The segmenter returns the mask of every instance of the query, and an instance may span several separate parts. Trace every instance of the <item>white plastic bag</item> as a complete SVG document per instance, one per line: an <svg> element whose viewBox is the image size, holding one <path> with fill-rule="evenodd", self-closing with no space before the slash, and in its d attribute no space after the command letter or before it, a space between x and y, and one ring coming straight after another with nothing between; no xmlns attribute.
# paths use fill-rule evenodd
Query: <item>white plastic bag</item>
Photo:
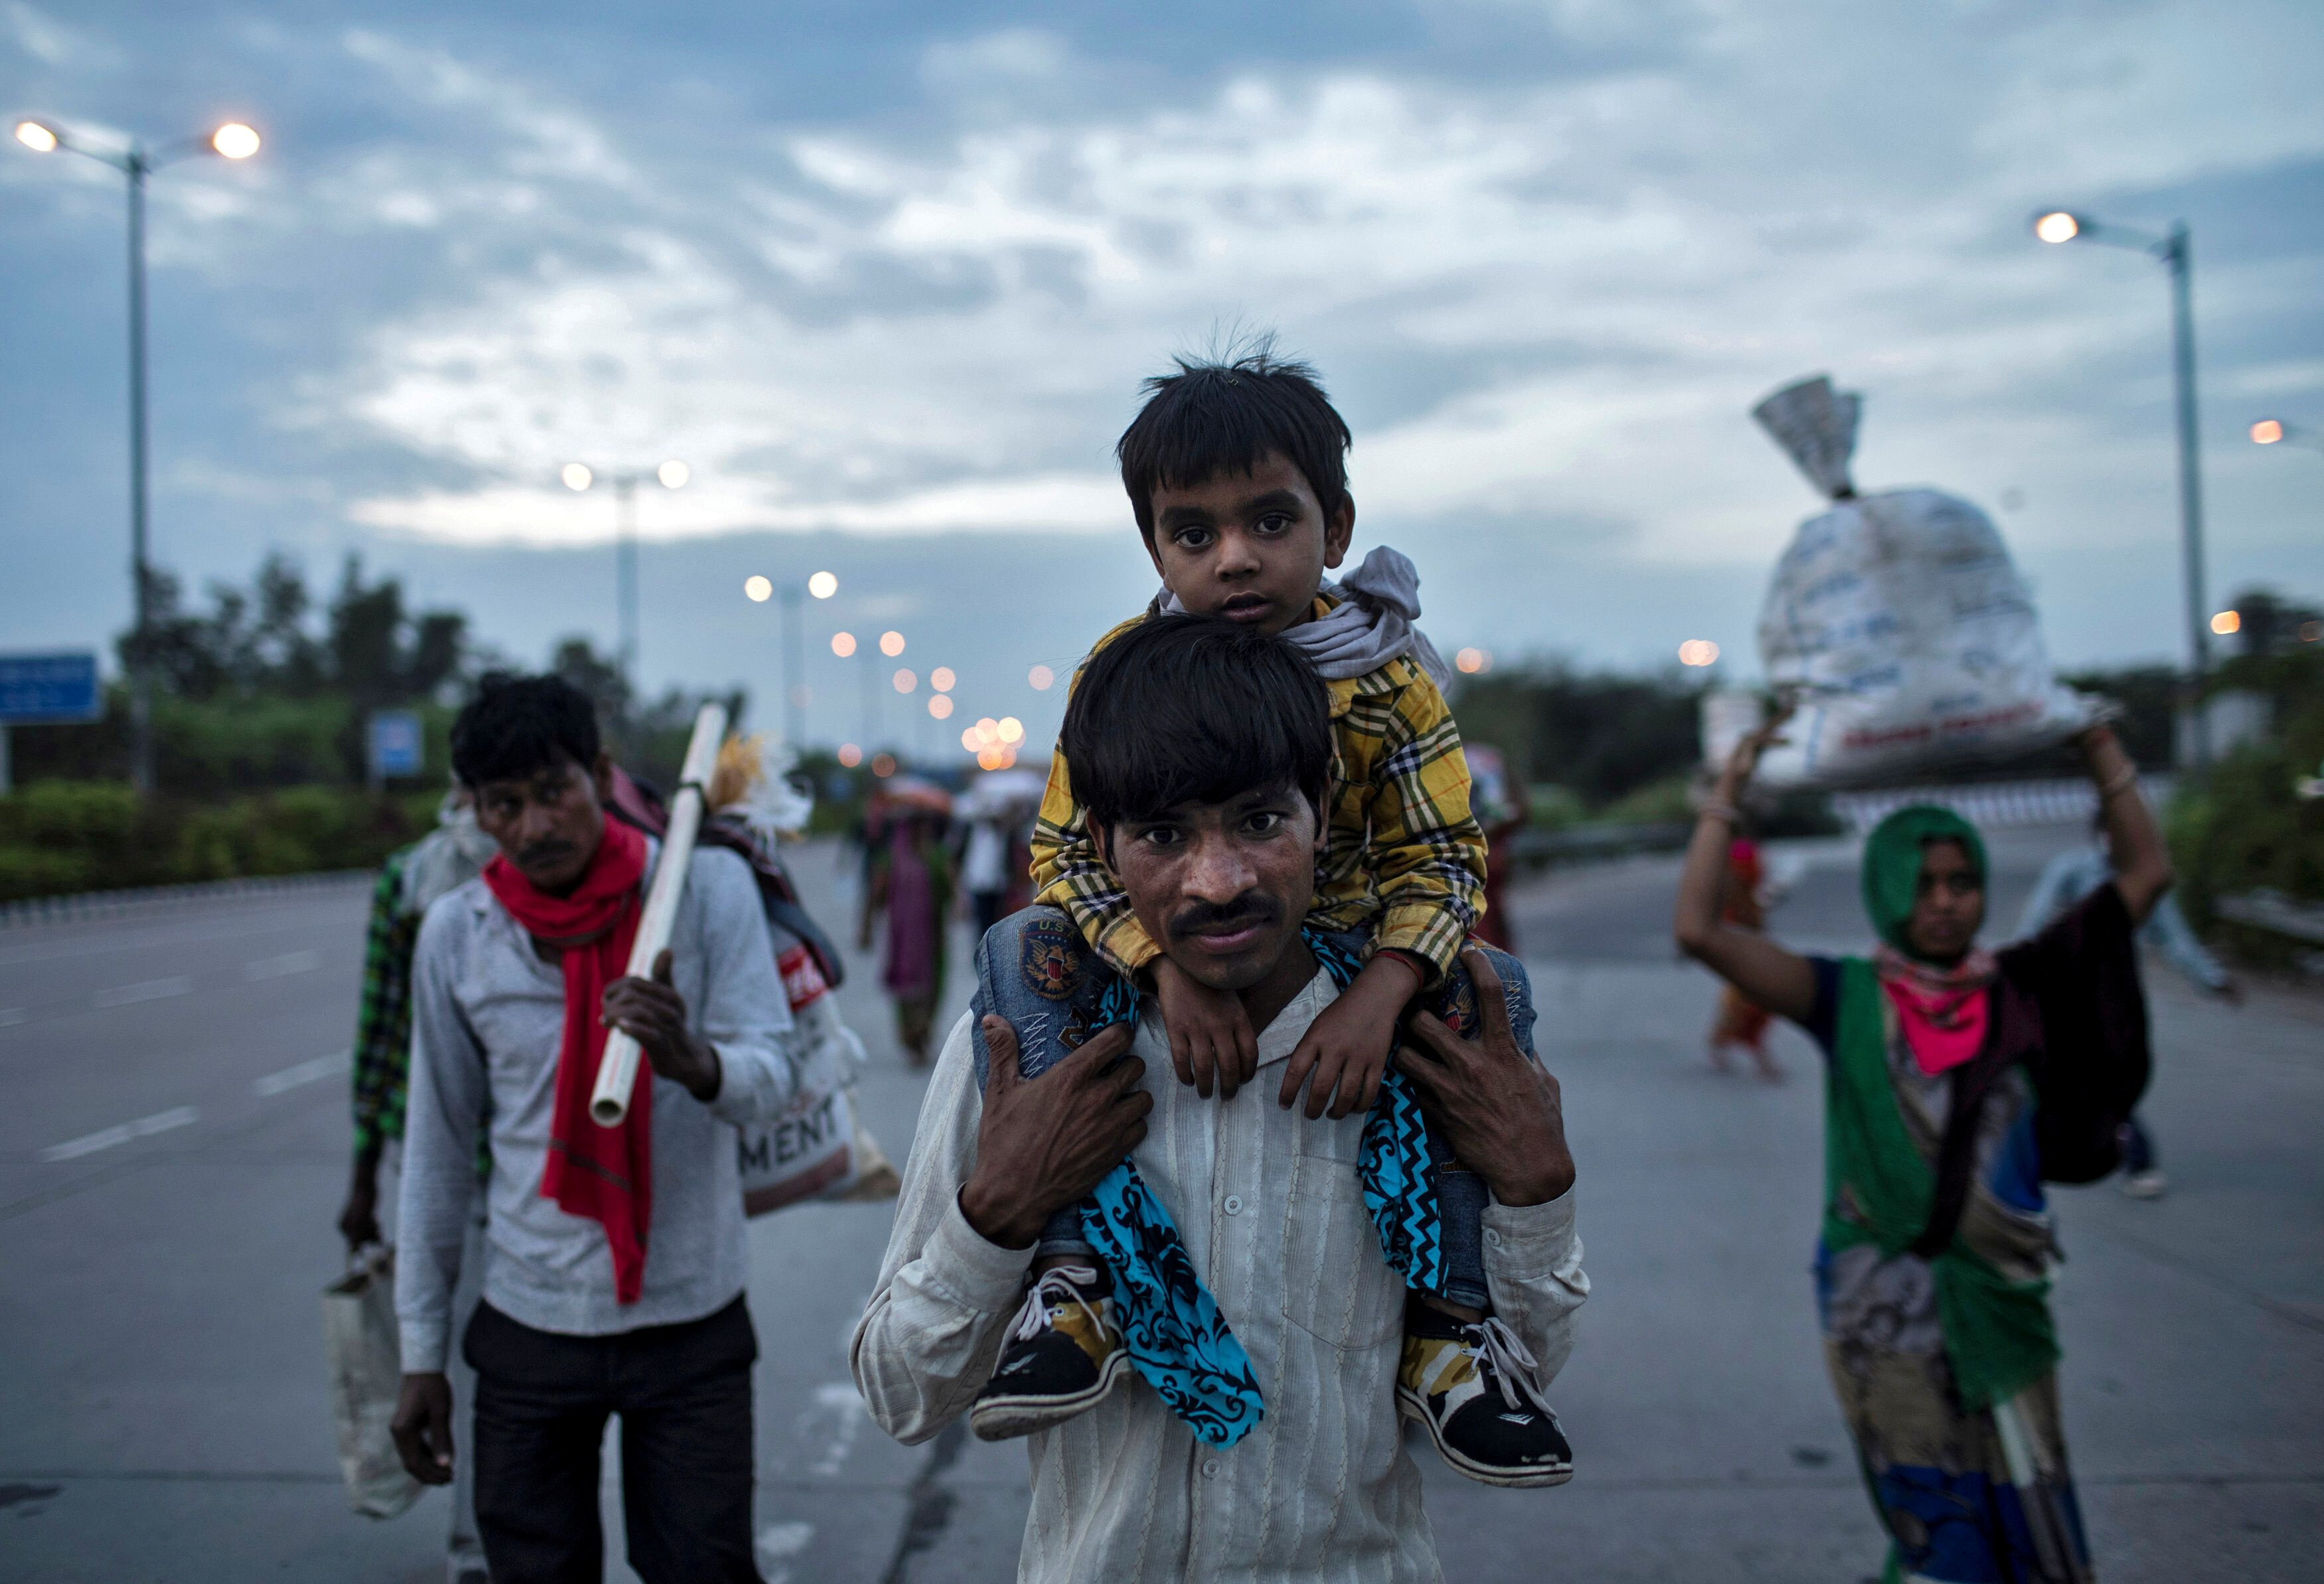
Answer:
<svg viewBox="0 0 2324 1584"><path fill-rule="evenodd" d="M845 1025L807 945L773 926L778 960L790 1003L800 1052L798 1099L786 1114L771 1122L739 1128L738 1155L746 1214L761 1215L808 1199L893 1198L900 1177L861 1120L853 1086L866 1059L860 1038Z"/></svg>
<svg viewBox="0 0 2324 1584"><path fill-rule="evenodd" d="M1777 565L1759 621L1758 643L1768 684L1798 692L1798 711L1758 770L1768 785L1859 786L1903 778L1967 762L2012 758L2057 743L2094 719L2090 701L2056 683L2029 590L1991 520L1970 502L1931 488L1856 496L1846 474L1859 408L1821 375L1773 394L1753 414L1834 504L1803 524Z"/></svg>
<svg viewBox="0 0 2324 1584"><path fill-rule="evenodd" d="M379 1520L396 1516L413 1506L423 1487L405 1469L393 1443L390 1426L401 1392L400 1340L393 1303L393 1250L383 1245L359 1253L347 1274L324 1288L321 1303L338 1455L353 1510Z"/></svg>

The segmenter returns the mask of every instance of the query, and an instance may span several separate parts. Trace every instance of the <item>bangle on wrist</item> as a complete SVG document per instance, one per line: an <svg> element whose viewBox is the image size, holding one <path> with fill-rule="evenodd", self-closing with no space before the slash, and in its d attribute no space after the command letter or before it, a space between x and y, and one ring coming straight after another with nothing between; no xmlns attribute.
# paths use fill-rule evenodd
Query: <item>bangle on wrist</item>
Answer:
<svg viewBox="0 0 2324 1584"><path fill-rule="evenodd" d="M1713 799L1705 801L1698 811L1698 818L1715 818L1731 826L1740 822L1739 809L1729 802Z"/></svg>
<svg viewBox="0 0 2324 1584"><path fill-rule="evenodd" d="M2137 767L2132 763L2126 763L2120 769L2098 786L2098 794L2100 802L2104 803L2122 792L2135 787L2138 778Z"/></svg>

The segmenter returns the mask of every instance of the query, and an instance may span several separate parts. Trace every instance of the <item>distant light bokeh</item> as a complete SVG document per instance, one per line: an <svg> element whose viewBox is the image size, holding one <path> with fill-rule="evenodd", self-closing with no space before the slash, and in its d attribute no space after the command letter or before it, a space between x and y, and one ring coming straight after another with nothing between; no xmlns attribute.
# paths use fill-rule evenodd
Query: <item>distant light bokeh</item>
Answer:
<svg viewBox="0 0 2324 1584"><path fill-rule="evenodd" d="M745 579L744 587L745 595L753 603L765 603L772 594L772 584L767 577L758 575L753 575Z"/></svg>
<svg viewBox="0 0 2324 1584"><path fill-rule="evenodd" d="M858 642L851 632L840 631L833 636L830 645L833 653L838 658L846 658L855 655Z"/></svg>

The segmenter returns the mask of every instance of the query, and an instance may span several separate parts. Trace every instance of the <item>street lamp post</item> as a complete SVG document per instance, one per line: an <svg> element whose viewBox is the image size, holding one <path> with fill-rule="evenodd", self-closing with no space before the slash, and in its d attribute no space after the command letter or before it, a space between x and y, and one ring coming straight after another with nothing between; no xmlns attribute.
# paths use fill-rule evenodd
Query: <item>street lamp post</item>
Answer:
<svg viewBox="0 0 2324 1584"><path fill-rule="evenodd" d="M2083 241L2135 249L2166 264L2171 284L2175 401L2185 600L2193 685L2190 746L2196 769L2207 765L2211 756L2201 689L2209 670L2209 634L2205 603L2202 510L2191 297L2191 236L2184 221L2175 221L2163 236L2103 223L2064 210L2040 214L2032 224L2035 235L2047 244Z"/></svg>
<svg viewBox="0 0 2324 1584"><path fill-rule="evenodd" d="M803 584L776 585L765 576L754 575L745 579L745 595L757 603L777 597L780 614L780 651L786 741L796 749L804 743L806 688L799 615L806 594L820 600L832 598L838 589L837 576L827 571L816 571Z"/></svg>
<svg viewBox="0 0 2324 1584"><path fill-rule="evenodd" d="M247 159L260 148L260 134L243 123L226 123L205 137L190 137L153 151L136 142L119 151L91 147L52 123L26 119L14 127L15 140L34 152L69 152L91 158L123 173L127 180L128 222L129 374L133 622L133 643L129 668L132 739L132 783L141 797L154 790L154 746L152 735L150 657L146 654L150 609L148 541L145 207L145 182L152 172L187 157L207 152L234 161Z"/></svg>
<svg viewBox="0 0 2324 1584"><path fill-rule="evenodd" d="M618 631L618 667L635 703L641 699L641 680L638 669L640 638L638 553L635 491L641 479L650 477L670 491L683 488L690 479L690 468L684 461L668 460L650 469L621 469L604 475L613 491L616 521L616 588ZM588 491L600 476L586 463L567 463L559 473L563 483L576 493Z"/></svg>

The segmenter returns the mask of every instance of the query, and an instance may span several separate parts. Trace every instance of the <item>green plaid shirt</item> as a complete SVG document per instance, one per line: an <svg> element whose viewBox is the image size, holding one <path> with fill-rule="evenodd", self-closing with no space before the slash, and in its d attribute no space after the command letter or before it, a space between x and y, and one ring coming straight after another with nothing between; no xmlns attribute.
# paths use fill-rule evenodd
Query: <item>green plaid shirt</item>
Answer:
<svg viewBox="0 0 2324 1584"><path fill-rule="evenodd" d="M355 1145L358 1154L379 1152L388 1139L401 1138L404 1126L410 1052L411 972L420 920L401 911L401 879L411 848L404 848L386 858L374 889L364 950L364 963L353 1055L353 1115Z"/></svg>
<svg viewBox="0 0 2324 1584"><path fill-rule="evenodd" d="M374 889L365 942L364 964L353 1056L353 1132L356 1154L376 1153L404 1133L410 1064L412 969L421 917L402 911L402 881L405 867L417 844L392 852L384 861ZM480 1180L490 1175L489 1127L477 1131L477 1168Z"/></svg>

